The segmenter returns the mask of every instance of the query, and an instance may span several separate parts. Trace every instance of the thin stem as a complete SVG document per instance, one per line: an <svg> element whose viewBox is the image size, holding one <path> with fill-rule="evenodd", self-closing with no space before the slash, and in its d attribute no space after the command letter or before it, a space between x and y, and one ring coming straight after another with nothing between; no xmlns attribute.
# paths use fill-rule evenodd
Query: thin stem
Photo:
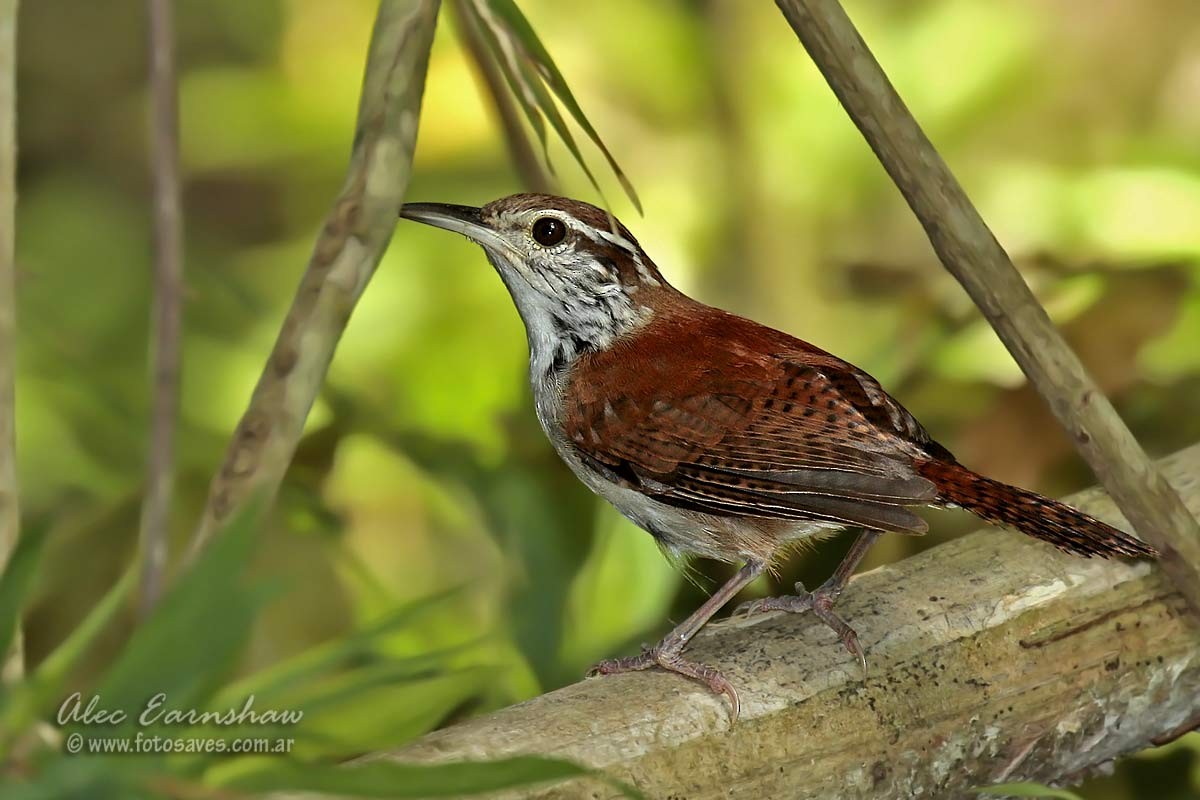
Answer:
<svg viewBox="0 0 1200 800"><path fill-rule="evenodd" d="M143 616L150 612L162 592L168 554L169 519L174 472L174 446L179 394L183 280L181 188L179 159L178 102L172 0L147 0L149 31L150 136L152 147L154 243L154 310L152 322L153 379L152 424L147 463L147 488L142 511L141 530L142 563L140 609Z"/></svg>
<svg viewBox="0 0 1200 800"><path fill-rule="evenodd" d="M191 544L190 558L252 497L274 498L300 438L306 417L322 384L338 342L352 311L389 244L409 180L425 78L440 0L381 0L367 59L352 153L346 181L324 224L307 267L247 409L237 427L223 463L212 484L204 514Z"/></svg>
<svg viewBox="0 0 1200 800"><path fill-rule="evenodd" d="M0 0L0 574L16 546L19 533L19 517L15 438L15 414L16 326L15 322L16 286L15 275L16 71L17 0ZM0 653L0 674L6 680L15 680L22 672L21 638L18 632L11 653Z"/></svg>
<svg viewBox="0 0 1200 800"><path fill-rule="evenodd" d="M1195 610L1200 613L1200 526L1156 469L1061 335L907 108L837 0L775 0L801 42L917 216L943 264L965 289L1069 434L1073 442L1139 534L1162 553L1162 567Z"/></svg>

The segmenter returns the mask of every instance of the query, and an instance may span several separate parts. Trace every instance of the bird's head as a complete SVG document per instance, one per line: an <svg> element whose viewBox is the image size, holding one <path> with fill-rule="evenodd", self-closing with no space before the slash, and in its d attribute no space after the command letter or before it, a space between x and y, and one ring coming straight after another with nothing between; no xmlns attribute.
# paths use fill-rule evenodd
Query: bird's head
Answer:
<svg viewBox="0 0 1200 800"><path fill-rule="evenodd" d="M401 217L460 233L481 246L506 285L525 324L529 338L534 369L557 369L581 354L606 347L615 339L653 316L654 290L669 288L655 266L625 226L604 211L590 204L551 195L519 194L497 200L480 208L436 203L408 203L401 209Z"/></svg>

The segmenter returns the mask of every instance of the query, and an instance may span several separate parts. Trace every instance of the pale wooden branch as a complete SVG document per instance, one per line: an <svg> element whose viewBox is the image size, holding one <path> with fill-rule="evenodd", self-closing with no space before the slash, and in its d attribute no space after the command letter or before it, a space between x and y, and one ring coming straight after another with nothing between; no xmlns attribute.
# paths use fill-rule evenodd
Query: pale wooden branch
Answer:
<svg viewBox="0 0 1200 800"><path fill-rule="evenodd" d="M305 273L247 409L238 426L223 463L212 484L205 512L192 544L192 555L253 495L276 493L301 435L305 419L315 399L352 310L378 264L391 237L409 180L427 66L440 0L381 0L367 59L348 177L326 220Z"/></svg>
<svg viewBox="0 0 1200 800"><path fill-rule="evenodd" d="M1126 426L1065 341L907 108L837 0L777 0L777 5L918 218L944 266L961 283L1070 436L1073 443L1140 535L1162 552L1161 564L1194 609L1200 613L1200 527L1156 470Z"/></svg>
<svg viewBox="0 0 1200 800"><path fill-rule="evenodd" d="M17 0L0 0L0 573L4 569L17 543L19 532L18 485L16 470L15 417L16 325L15 235L16 165L16 62ZM0 653L0 678L7 680L19 677L22 671L21 638L18 631L11 653Z"/></svg>
<svg viewBox="0 0 1200 800"><path fill-rule="evenodd" d="M482 86L483 92L491 101L514 166L525 188L534 192L548 193L555 191L555 184L543 166L524 127L509 90L492 55L486 45L476 16L463 0L452 0L456 27L464 49L470 57Z"/></svg>
<svg viewBox="0 0 1200 800"><path fill-rule="evenodd" d="M1149 563L1077 558L1011 532L988 529L855 578L838 607L856 629L867 652L870 674L864 679L855 660L808 614L729 619L702 630L688 654L725 672L742 692L743 718L731 729L725 700L678 676L652 670L586 680L502 711L441 730L383 758L421 762L537 753L572 759L636 784L648 797L725 798L852 798L973 797L970 788L1009 780L1066 781L1110 760L1200 725L1200 627L1175 586ZM1200 512L1200 444L1162 461L1161 468L1195 515ZM544 789L539 798L616 798L612 788L596 782L575 782ZM1116 525L1122 520L1113 503L1095 488L1068 501Z"/></svg>
<svg viewBox="0 0 1200 800"><path fill-rule="evenodd" d="M142 506L140 611L143 617L151 611L162 592L168 555L169 518L174 472L175 434L179 394L183 283L182 195L179 165L178 107L173 0L147 0L149 59L151 166L153 186L154 253L154 307L152 321L152 419L147 461L146 494Z"/></svg>

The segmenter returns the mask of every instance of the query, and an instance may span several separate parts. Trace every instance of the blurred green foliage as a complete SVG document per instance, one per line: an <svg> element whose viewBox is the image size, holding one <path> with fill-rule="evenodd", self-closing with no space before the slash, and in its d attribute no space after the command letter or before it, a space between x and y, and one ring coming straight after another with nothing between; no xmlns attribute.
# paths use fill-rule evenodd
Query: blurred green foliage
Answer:
<svg viewBox="0 0 1200 800"><path fill-rule="evenodd" d="M525 334L502 286L470 243L404 224L354 316L249 572L255 583L277 586L244 636L249 648L232 672L246 676L344 647L423 597L456 590L376 641L395 660L445 653L448 672L417 688L384 670L357 678L378 683L368 713L346 707L322 729L364 750L573 681L594 660L651 639L701 599L640 533L590 496L557 461L534 421L525 372ZM597 129L639 190L644 217L597 171L618 213L674 283L705 300L786 330L846 357L880 378L967 464L1006 480L1057 495L1091 482L1067 440L958 287L938 266L918 225L771 4L718 0L583 3L519 2ZM1135 433L1156 456L1200 440L1200 20L1188 0L1118 0L1082 10L1077 3L974 0L855 1L846 4L898 88ZM29 663L43 664L128 569L135 547L146 433L150 255L142 3L132 0L38 0L21 4L18 124L20 128L18 433L24 528L45 531L44 566L26 615ZM344 169L374 4L369 0L180 0L178 11L187 247L185 358L173 552L181 553L227 440L245 404ZM431 59L411 199L479 204L521 188L452 29L443 19ZM1169 751L1136 758L1079 791L1090 800L1183 796L1200 790L1195 734ZM134 629L130 609L63 678L64 689L95 690ZM924 540L888 539L870 554L870 567L972 528L970 518L942 514ZM823 581L848 541L796 558L779 580ZM596 198L560 144L550 146L566 194ZM718 581L728 568L699 564L701 574Z"/></svg>
<svg viewBox="0 0 1200 800"><path fill-rule="evenodd" d="M470 649L472 643L403 657L390 653L416 620L448 598L449 593L406 604L375 623L222 687L235 657L245 649L256 614L276 587L246 581L246 566L255 543L254 502L208 547L141 624L89 694L75 692L62 699L68 673L134 586L132 569L66 641L24 680L0 686L0 761L8 778L0 787L0 798L34 798L220 797L228 790L261 793L298 790L358 797L415 797L460 796L591 774L590 770L556 759L528 756L485 762L425 765L379 762L346 765L341 760L386 748L429 729L447 709L480 692L486 670L454 668L455 656ZM26 535L0 582L0 641L6 647L37 568L45 533ZM232 749L249 739L284 748L265 755L207 750L222 745ZM112 751L106 745L165 741L175 749ZM194 714L212 711L218 720L181 725L171 721L171 714ZM630 798L640 796L626 785L598 776ZM38 722L55 719L57 730Z"/></svg>

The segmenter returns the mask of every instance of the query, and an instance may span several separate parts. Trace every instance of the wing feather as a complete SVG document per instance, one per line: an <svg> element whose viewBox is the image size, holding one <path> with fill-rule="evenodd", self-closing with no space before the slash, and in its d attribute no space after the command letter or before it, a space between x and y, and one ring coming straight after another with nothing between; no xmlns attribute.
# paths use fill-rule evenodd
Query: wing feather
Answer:
<svg viewBox="0 0 1200 800"><path fill-rule="evenodd" d="M912 533L924 532L927 524L905 507L929 503L936 493L932 484L913 468L935 444L917 421L868 374L801 341L714 309L693 309L659 321L634 344L587 356L573 370L566 396L576 399L562 419L568 436L585 461L667 504L718 515L817 521Z"/></svg>

